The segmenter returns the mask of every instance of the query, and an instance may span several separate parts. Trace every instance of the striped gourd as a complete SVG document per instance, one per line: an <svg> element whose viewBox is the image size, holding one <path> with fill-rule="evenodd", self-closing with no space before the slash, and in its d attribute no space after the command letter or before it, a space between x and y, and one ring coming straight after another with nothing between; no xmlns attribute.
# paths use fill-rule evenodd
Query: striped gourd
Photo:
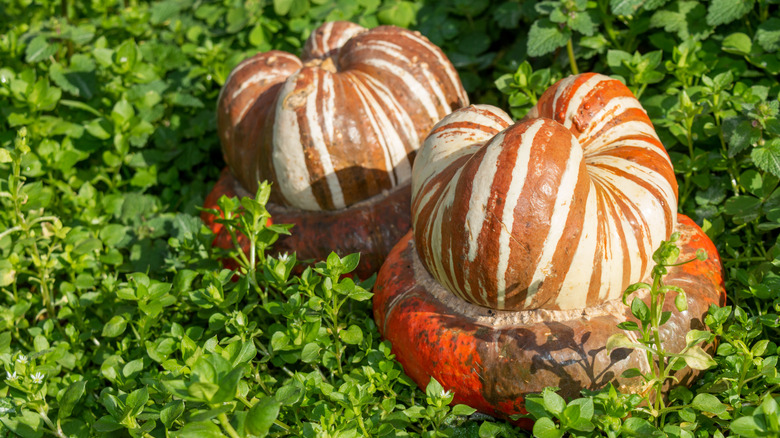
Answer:
<svg viewBox="0 0 780 438"><path fill-rule="evenodd" d="M432 126L451 111L469 104L455 69L440 49L418 33L391 26L384 26L369 30L348 22L330 22L318 28L307 41L302 58L280 51L262 53L244 61L232 71L220 93L218 108L218 126L225 159L236 178L250 192L255 192L258 181L267 180L275 183L271 201L305 210L333 210L346 207L408 182L411 176L412 161L423 139Z"/></svg>
<svg viewBox="0 0 780 438"><path fill-rule="evenodd" d="M485 105L471 106L454 112L435 126L417 156L412 175L412 213L417 250L427 270L447 289L471 303L496 309L579 309L619 297L627 285L647 278L653 266L652 253L662 240L669 238L676 224L677 186L671 163L647 115L631 92L620 82L598 74L583 74L563 79L546 91L526 118L516 124L500 109Z"/></svg>

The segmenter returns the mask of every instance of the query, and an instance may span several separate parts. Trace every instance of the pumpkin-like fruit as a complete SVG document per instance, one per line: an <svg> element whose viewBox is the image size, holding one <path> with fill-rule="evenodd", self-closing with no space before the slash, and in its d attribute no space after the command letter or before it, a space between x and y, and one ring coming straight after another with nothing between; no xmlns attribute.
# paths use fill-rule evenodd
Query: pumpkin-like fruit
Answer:
<svg viewBox="0 0 780 438"><path fill-rule="evenodd" d="M276 249L298 251L299 259L321 259L331 251L363 253L362 275L376 270L393 245L410 227L409 210L411 169L417 150L431 127L449 113L468 104L468 99L454 68L441 50L419 33L391 26L382 26L369 30L349 22L329 22L315 30L306 43L302 57L279 51L261 53L240 63L229 75L218 99L218 128L225 160L229 168L207 200L206 207L213 208L221 194L255 193L258 181L267 180L273 184L268 208L276 223L295 223L292 237L281 239ZM226 236L218 237L216 243L226 246L230 243ZM214 225L214 218L206 214L203 219Z"/></svg>
<svg viewBox="0 0 780 438"><path fill-rule="evenodd" d="M307 41L302 58L280 51L264 52L244 61L233 70L221 92L218 103L218 127L225 159L233 174L248 191L255 192L258 181L267 180L274 183L272 202L305 210L334 210L344 208L408 182L415 153L430 128L450 112L469 103L454 67L441 50L419 33L392 26L382 26L369 30L349 22L330 22L319 27Z"/></svg>
<svg viewBox="0 0 780 438"><path fill-rule="evenodd" d="M394 249L380 271L374 296L374 313L380 333L394 344L392 349L408 374L422 387L433 377L456 394L456 400L493 415L505 416L522 413L524 396L548 386L560 386L565 396L576 397L583 388L594 389L614 380L624 391L640 390L643 381L621 377L623 370L636 367L645 370L649 366L643 353L621 350L608 354L604 347L619 322L634 318L619 298L628 285L647 279L654 265L652 252L675 231L680 233L681 260L693 258L702 248L710 258L671 268L665 283L684 288L690 301L688 311L678 312L667 299L671 316L663 331L667 349L678 351L685 347L685 333L692 328L704 330L703 317L710 304L722 304L725 297L719 256L711 241L689 218L677 214L677 187L671 163L645 111L623 83L598 74L583 74L563 79L545 92L526 118L515 124L498 108L481 105L457 110L435 126L420 151L412 175L412 230ZM684 382L693 377L689 368L676 376Z"/></svg>

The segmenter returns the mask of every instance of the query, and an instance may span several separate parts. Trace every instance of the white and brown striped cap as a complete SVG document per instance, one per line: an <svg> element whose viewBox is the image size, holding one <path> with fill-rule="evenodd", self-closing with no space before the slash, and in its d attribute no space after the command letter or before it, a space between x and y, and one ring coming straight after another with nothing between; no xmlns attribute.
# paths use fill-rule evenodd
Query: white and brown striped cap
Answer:
<svg viewBox="0 0 780 438"><path fill-rule="evenodd" d="M218 106L218 126L226 162L242 185L251 192L256 189L258 180L271 180L274 184L272 201L306 210L330 210L343 208L408 182L411 176L412 161L424 137L435 123L452 111L468 104L468 99L454 68L442 51L419 33L391 26L383 26L369 30L348 22L331 22L323 25L314 32L306 43L302 60L290 54L276 51L259 54L236 67L221 90Z"/></svg>
<svg viewBox="0 0 780 438"><path fill-rule="evenodd" d="M662 240L668 239L676 225L677 185L669 158L642 106L622 83L599 74L583 74L566 78L548 89L526 118L514 125L501 109L485 105L471 106L454 112L436 125L426 140L415 163L412 180L412 213L418 252L428 271L447 289L469 302L496 309L578 309L619 297L627 286L648 276L653 266L652 253Z"/></svg>

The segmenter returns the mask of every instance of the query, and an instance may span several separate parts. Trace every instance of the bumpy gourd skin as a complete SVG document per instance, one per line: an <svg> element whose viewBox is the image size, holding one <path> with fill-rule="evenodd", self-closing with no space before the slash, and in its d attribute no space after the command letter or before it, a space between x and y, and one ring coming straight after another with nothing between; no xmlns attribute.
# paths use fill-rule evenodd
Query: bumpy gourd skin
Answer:
<svg viewBox="0 0 780 438"><path fill-rule="evenodd" d="M374 318L381 335L392 343L392 351L408 375L423 389L433 377L456 396L453 403L464 403L486 414L505 418L525 412L524 397L550 386L560 387L559 394L568 399L580 397L582 388L596 390L612 383L623 393L639 392L647 388L641 377L623 378L623 372L632 368L649 371L647 359L643 350L617 349L609 353L604 347L609 337L618 332L634 338L636 332L618 330L617 323L635 320L629 308L618 300L580 310L548 310L500 311L471 304L453 295L434 280L422 265L417 254L415 238L411 232L396 245L378 274L373 299ZM670 312L670 317L660 330L666 351L679 352L686 346L685 334L691 329L706 330L704 319L711 305L723 306L726 299L720 258L714 245L703 231L689 218L679 214L675 231L679 232L680 260L696 259L697 251L703 250L709 257L671 268L664 278L665 285L681 287L686 291L688 310L680 313L675 307L673 299L667 299L663 310ZM702 372L686 367L675 373L676 384L690 386ZM531 429L531 421L520 419L520 425ZM640 291L636 295L647 301L647 293Z"/></svg>
<svg viewBox="0 0 780 438"><path fill-rule="evenodd" d="M273 181L272 202L312 211L342 209L409 182L414 156L424 137L434 124L452 111L468 104L468 99L454 68L440 49L418 33L390 26L383 26L369 30L348 22L331 22L319 27L307 42L301 59L289 53L274 51L259 54L239 64L228 78L220 94L218 106L218 126L225 159L234 175L249 192L255 192L259 180Z"/></svg>
<svg viewBox="0 0 780 438"><path fill-rule="evenodd" d="M593 73L567 77L548 89L526 118L515 125L501 109L485 105L472 106L454 112L435 126L419 153L412 175L412 213L417 249L424 265L438 282L456 295L474 304L495 309L580 309L617 298L628 285L646 278L653 267L652 254L662 240L668 239L676 226L677 186L671 163L648 117L632 93L619 81Z"/></svg>

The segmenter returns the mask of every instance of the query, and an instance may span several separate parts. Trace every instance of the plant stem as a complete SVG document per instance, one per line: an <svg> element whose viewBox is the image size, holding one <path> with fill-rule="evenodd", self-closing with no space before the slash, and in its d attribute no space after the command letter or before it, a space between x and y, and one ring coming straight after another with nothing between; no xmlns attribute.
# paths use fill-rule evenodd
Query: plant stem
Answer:
<svg viewBox="0 0 780 438"><path fill-rule="evenodd" d="M370 435L366 429L364 424L363 417L362 413L356 408L354 408L355 414L358 420L358 423L362 432L363 432L363 436L367 437L370 436Z"/></svg>
<svg viewBox="0 0 780 438"><path fill-rule="evenodd" d="M643 83L638 91L636 95L637 100L639 99L647 87L648 85L648 83Z"/></svg>
<svg viewBox="0 0 780 438"><path fill-rule="evenodd" d="M63 432L59 425L54 425L53 423L44 410L41 408L37 411L43 420L55 434L58 438L68 438Z"/></svg>
<svg viewBox="0 0 780 438"><path fill-rule="evenodd" d="M575 75L579 74L578 68L576 62L575 56L574 55L572 39L570 38L567 42L567 52L569 59L572 72Z"/></svg>
<svg viewBox="0 0 780 438"><path fill-rule="evenodd" d="M228 434L232 438L241 438L237 432L232 426L229 422L225 413L221 413L217 416L223 428Z"/></svg>

